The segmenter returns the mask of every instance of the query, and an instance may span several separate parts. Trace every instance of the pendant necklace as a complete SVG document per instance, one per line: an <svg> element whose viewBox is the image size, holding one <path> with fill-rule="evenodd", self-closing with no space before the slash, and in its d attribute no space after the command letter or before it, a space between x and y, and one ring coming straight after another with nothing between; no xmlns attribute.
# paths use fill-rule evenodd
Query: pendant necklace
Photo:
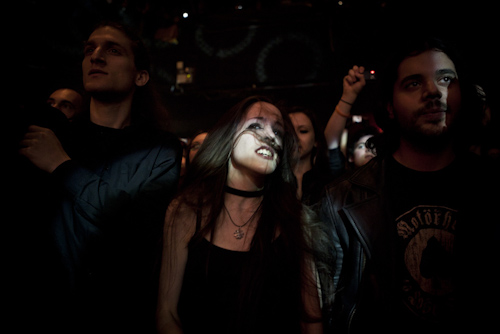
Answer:
<svg viewBox="0 0 500 334"><path fill-rule="evenodd" d="M254 217L257 212L260 208L262 204L262 200L261 202L250 218L242 225L237 225L233 220L225 204L223 204L224 208L227 213L230 220L233 225L237 227L237 228L233 234L234 237L239 240L243 238L245 234L241 229L243 227L247 225Z"/></svg>

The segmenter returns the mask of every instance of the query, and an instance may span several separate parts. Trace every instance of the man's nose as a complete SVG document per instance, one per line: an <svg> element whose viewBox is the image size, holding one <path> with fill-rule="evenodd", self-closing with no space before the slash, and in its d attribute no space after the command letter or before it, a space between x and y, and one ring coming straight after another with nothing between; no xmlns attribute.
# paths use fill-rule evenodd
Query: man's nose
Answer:
<svg viewBox="0 0 500 334"><path fill-rule="evenodd" d="M105 62L104 51L101 47L97 47L92 54L90 58L91 63L103 63Z"/></svg>
<svg viewBox="0 0 500 334"><path fill-rule="evenodd" d="M442 97L442 93L438 86L436 82L432 81L428 81L425 85L425 90L423 96L424 99L439 99Z"/></svg>

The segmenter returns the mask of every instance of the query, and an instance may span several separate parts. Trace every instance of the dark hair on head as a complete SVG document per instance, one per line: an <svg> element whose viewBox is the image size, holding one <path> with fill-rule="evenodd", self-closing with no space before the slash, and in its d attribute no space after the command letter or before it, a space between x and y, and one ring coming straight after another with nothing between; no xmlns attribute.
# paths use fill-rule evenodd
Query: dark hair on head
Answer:
<svg viewBox="0 0 500 334"><path fill-rule="evenodd" d="M374 113L375 120L378 126L384 131L383 135L379 136L370 141L371 145L376 147L378 155L392 154L398 147L399 143L399 130L396 121L390 118L387 107L393 102L393 93L394 85L397 80L399 66L403 60L409 57L416 56L424 52L432 50L440 51L447 55L454 64L458 75L461 94L461 108L457 114L454 141L456 148L462 148L467 145L467 140L473 140L479 130L480 120L484 106L483 102L479 95L470 73L456 47L450 42L431 36L413 36L398 43L397 48L389 58L381 77L381 81L379 87L379 103Z"/></svg>
<svg viewBox="0 0 500 334"><path fill-rule="evenodd" d="M131 45L134 57L134 64L138 70L145 70L149 72L151 66L149 54L147 49L143 41L139 35L133 29L126 25L116 21L106 20L100 22L94 27L92 31L94 31L99 28L106 27L111 27L122 32L131 41Z"/></svg>
<svg viewBox="0 0 500 334"><path fill-rule="evenodd" d="M168 114L165 106L161 103L161 99L156 90L149 81L144 86L136 87L132 107L132 123L144 126L156 128L160 130L167 130L168 126ZM126 25L119 22L106 20L97 24L92 31L105 27L111 27L121 32L130 40L134 58L134 63L137 70L151 72L151 64L148 50L141 38L136 32Z"/></svg>

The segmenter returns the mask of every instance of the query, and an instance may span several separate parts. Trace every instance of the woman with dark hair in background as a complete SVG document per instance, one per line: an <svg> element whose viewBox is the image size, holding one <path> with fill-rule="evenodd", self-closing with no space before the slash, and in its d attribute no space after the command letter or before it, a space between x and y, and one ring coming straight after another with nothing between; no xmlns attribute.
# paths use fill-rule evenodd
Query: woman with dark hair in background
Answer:
<svg viewBox="0 0 500 334"><path fill-rule="evenodd" d="M297 106L290 108L289 114L298 138L298 162L294 171L298 184L298 196L306 205L313 205L320 199L324 186L343 174L346 170L345 157L341 152L340 143L342 134L346 126L347 120L350 116L351 108L365 84L364 71L363 67L354 66L343 79L343 94L323 131L318 124L315 114L309 109ZM347 152L350 165L356 168L369 161L375 154L369 150L363 153L358 149L359 158L354 158L354 149ZM364 146L364 142L358 144Z"/></svg>
<svg viewBox="0 0 500 334"><path fill-rule="evenodd" d="M290 118L294 126L298 141L298 162L295 168L294 173L297 179L298 187L297 194L304 204L311 205L319 200L323 187L328 183L333 180L334 176L338 176L341 173L335 174L336 170L343 170L341 164L332 168L329 164L328 152L325 139L322 130L319 129L318 123L314 114L311 110L300 107L292 107L289 112Z"/></svg>

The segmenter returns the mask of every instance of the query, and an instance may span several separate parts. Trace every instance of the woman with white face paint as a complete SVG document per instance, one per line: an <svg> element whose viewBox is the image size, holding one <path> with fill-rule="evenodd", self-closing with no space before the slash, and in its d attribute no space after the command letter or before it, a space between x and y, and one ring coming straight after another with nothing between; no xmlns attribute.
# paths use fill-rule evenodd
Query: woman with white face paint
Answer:
<svg viewBox="0 0 500 334"><path fill-rule="evenodd" d="M188 170L180 193L170 206L166 215L157 320L159 332L197 333L201 331L224 333L246 333L267 332L305 333L322 332L322 315L318 287L318 277L326 273L328 267L322 262L312 260L320 257L325 260L327 238L319 230L311 212L303 208L296 196L296 183L293 171L296 143L293 127L288 117L267 99L262 97L248 97L231 109L208 135ZM315 241L314 249L310 241L313 237ZM326 282L322 289L328 289Z"/></svg>

